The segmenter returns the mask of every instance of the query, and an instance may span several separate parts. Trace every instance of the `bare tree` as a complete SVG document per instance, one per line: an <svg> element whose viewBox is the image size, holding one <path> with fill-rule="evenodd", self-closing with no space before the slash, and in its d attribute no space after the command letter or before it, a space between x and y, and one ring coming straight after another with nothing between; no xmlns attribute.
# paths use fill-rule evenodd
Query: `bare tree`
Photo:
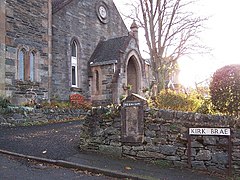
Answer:
<svg viewBox="0 0 240 180"><path fill-rule="evenodd" d="M165 81L171 71L173 71L176 66L178 59L183 56L195 53L200 53L207 52L209 49L201 44L198 36L204 29L204 22L208 20L208 17L197 17L194 13L190 11L192 6L191 5L195 3L195 0L136 0L136 2L131 4L133 8L132 14L127 16L129 18L135 19L140 27L144 28L146 41L148 47L149 53L152 63L153 75L158 85L158 92L164 87Z"/></svg>

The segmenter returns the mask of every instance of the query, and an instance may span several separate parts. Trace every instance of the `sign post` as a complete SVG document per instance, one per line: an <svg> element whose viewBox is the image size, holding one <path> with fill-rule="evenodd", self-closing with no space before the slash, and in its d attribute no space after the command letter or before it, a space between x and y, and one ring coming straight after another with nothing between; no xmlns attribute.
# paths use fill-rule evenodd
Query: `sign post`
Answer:
<svg viewBox="0 0 240 180"><path fill-rule="evenodd" d="M191 167L191 136L228 136L228 162L229 164L228 175L231 176L232 160L232 151L231 136L231 132L230 128L189 128L188 143L188 150L187 148L188 154L188 164L190 169Z"/></svg>

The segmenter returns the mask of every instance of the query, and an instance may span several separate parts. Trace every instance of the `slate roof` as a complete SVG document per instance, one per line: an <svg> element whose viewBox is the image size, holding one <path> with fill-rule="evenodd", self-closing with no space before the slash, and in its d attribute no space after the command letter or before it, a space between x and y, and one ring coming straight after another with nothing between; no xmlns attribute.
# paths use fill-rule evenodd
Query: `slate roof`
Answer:
<svg viewBox="0 0 240 180"><path fill-rule="evenodd" d="M119 61L120 57L120 53L125 51L126 47L127 49L128 44L132 37L130 36L125 36L121 37L110 39L106 41L100 41L97 46L95 50L90 59L90 64L91 66L98 65L102 65L116 63Z"/></svg>

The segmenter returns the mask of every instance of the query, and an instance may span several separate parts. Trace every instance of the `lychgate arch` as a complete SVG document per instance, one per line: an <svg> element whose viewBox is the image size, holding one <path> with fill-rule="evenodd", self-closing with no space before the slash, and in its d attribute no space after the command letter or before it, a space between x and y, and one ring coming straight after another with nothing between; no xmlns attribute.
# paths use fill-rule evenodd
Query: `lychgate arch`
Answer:
<svg viewBox="0 0 240 180"><path fill-rule="evenodd" d="M135 55L131 55L127 62L126 71L127 86L131 87L130 88L130 92L133 93L140 94L141 86L141 79L142 75L141 71L141 67L139 62Z"/></svg>

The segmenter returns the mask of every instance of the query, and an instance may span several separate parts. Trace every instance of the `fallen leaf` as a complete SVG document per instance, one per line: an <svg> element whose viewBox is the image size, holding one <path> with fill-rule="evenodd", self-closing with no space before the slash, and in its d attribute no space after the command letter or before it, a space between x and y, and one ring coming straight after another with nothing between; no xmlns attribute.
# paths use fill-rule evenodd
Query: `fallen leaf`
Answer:
<svg viewBox="0 0 240 180"><path fill-rule="evenodd" d="M126 166L125 169L127 170L131 170L133 168Z"/></svg>

